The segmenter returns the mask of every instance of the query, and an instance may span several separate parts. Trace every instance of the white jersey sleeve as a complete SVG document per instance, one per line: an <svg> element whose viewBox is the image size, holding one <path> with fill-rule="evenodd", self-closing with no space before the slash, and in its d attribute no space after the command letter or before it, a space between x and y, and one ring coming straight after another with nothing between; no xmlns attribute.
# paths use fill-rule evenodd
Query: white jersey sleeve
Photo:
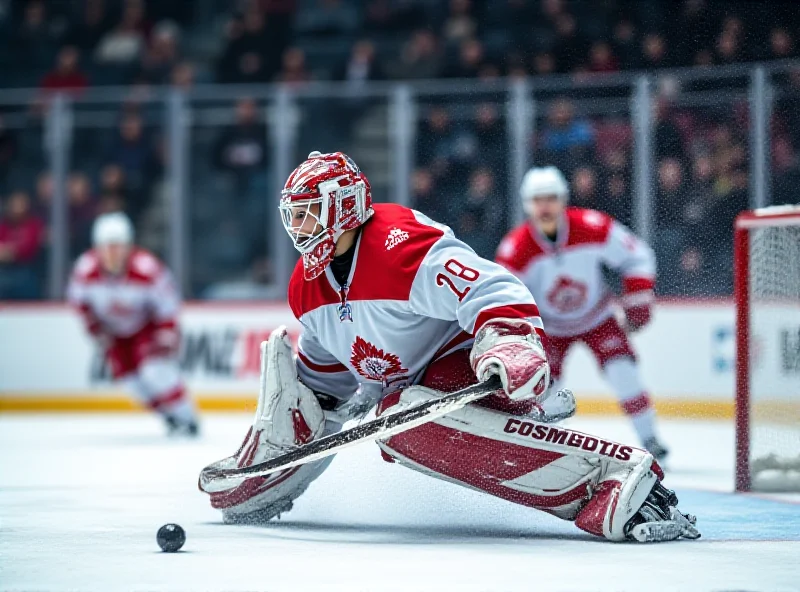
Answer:
<svg viewBox="0 0 800 592"><path fill-rule="evenodd" d="M171 271L163 267L155 280L150 290L150 304L152 311L154 320L157 324L175 322L179 313L181 302L179 291Z"/></svg>
<svg viewBox="0 0 800 592"><path fill-rule="evenodd" d="M656 263L653 250L643 241L634 235L628 228L617 222L613 222L603 253L603 257L606 264L613 269L617 270L626 278L654 279L656 272Z"/></svg>
<svg viewBox="0 0 800 592"><path fill-rule="evenodd" d="M526 318L541 332L543 326L536 304L530 292L517 277L500 265L480 257L467 245L455 237L450 229L442 226L445 230L444 234L430 249L421 263L411 289L409 303L413 311L421 315L446 320L457 321L464 331L474 335L485 322L494 318Z"/></svg>

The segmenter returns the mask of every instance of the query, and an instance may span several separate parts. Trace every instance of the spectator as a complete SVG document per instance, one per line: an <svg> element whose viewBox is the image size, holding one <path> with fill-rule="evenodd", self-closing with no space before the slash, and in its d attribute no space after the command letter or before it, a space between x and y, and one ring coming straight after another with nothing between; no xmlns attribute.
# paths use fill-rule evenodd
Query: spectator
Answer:
<svg viewBox="0 0 800 592"><path fill-rule="evenodd" d="M661 160L658 165L657 177L656 226L660 228L680 228L684 222L684 213L688 195L682 163L678 158L670 157Z"/></svg>
<svg viewBox="0 0 800 592"><path fill-rule="evenodd" d="M434 219L440 219L443 215L441 200L435 191L434 178L430 170L426 168L419 168L414 171L411 181L411 207L424 213Z"/></svg>
<svg viewBox="0 0 800 592"><path fill-rule="evenodd" d="M301 48L294 47L286 50L283 56L282 67L281 71L276 75L276 81L296 87L303 86L312 79L311 73L307 70L305 54Z"/></svg>
<svg viewBox="0 0 800 592"><path fill-rule="evenodd" d="M555 27L556 39L553 49L558 72L572 72L580 65L583 58L587 53L587 45L582 36L578 33L575 19L572 15L565 13L560 13L556 19Z"/></svg>
<svg viewBox="0 0 800 592"><path fill-rule="evenodd" d="M669 50L664 36L656 32L650 32L644 36L642 43L642 56L640 66L647 69L662 68L674 66L674 64L669 53Z"/></svg>
<svg viewBox="0 0 800 592"><path fill-rule="evenodd" d="M477 140L480 161L494 171L499 178L503 178L505 174L505 168L507 157L505 131L501 123L497 105L493 103L483 103L476 108L474 130Z"/></svg>
<svg viewBox="0 0 800 592"><path fill-rule="evenodd" d="M390 66L390 73L394 78L403 79L432 79L439 75L442 65L436 37L432 32L426 29L415 31L409 40L404 44L399 60Z"/></svg>
<svg viewBox="0 0 800 592"><path fill-rule="evenodd" d="M690 65L699 48L711 46L713 39L714 24L707 0L685 0L681 9L681 13L673 34L670 39L670 43L675 47L676 56L681 65Z"/></svg>
<svg viewBox="0 0 800 592"><path fill-rule="evenodd" d="M365 92L367 82L385 79L381 64L376 60L375 48L372 42L367 40L361 40L353 46L349 57L336 74L336 79L346 81L347 95L336 103L339 116L330 121L332 126L342 142L348 142L363 116L369 112L370 105L375 103L374 99Z"/></svg>
<svg viewBox="0 0 800 592"><path fill-rule="evenodd" d="M141 2L129 0L125 2L121 20L114 28L102 37L97 46L95 53L95 58L98 62L103 63L123 65L132 63L140 57L144 46L145 38L145 27L144 8Z"/></svg>
<svg viewBox="0 0 800 592"><path fill-rule="evenodd" d="M151 40L142 58L140 68L136 78L140 83L159 85L167 83L170 79L173 70L178 63L178 39L179 31L177 25L169 21L162 21L155 26L152 33Z"/></svg>
<svg viewBox="0 0 800 592"><path fill-rule="evenodd" d="M39 72L50 65L57 42L57 35L48 21L46 6L42 0L31 0L25 6L23 20L15 32L10 46L13 50L15 58L19 60L22 65L33 72Z"/></svg>
<svg viewBox="0 0 800 592"><path fill-rule="evenodd" d="M628 179L625 175L618 173L613 173L606 176L605 188L602 194L603 201L601 209L615 219L626 226L631 227L633 224L633 204Z"/></svg>
<svg viewBox="0 0 800 592"><path fill-rule="evenodd" d="M116 211L124 211L128 212L128 208L130 192L126 182L125 172L123 168L117 164L108 164L101 170L100 181L100 195L98 207L98 215L104 213L108 213Z"/></svg>
<svg viewBox="0 0 800 592"><path fill-rule="evenodd" d="M88 79L84 73L79 70L79 52L75 46L65 46L58 53L55 69L48 73L43 79L41 83L41 88L47 92L70 91L75 94L85 89L88 85Z"/></svg>
<svg viewBox="0 0 800 592"><path fill-rule="evenodd" d="M172 87L180 90L187 91L194 85L196 72L193 64L187 61L183 61L174 66L171 72L170 79L170 83Z"/></svg>
<svg viewBox="0 0 800 592"><path fill-rule="evenodd" d="M455 125L448 111L442 107L434 107L430 111L418 137L418 157L421 162L429 166L434 176L437 188L447 195L463 190L463 181L469 173L477 156L477 139L471 131Z"/></svg>
<svg viewBox="0 0 800 592"><path fill-rule="evenodd" d="M716 44L716 63L726 65L744 61L745 57L739 36L732 31L725 31L719 37Z"/></svg>
<svg viewBox="0 0 800 592"><path fill-rule="evenodd" d="M385 76L381 66L376 57L375 46L370 40L361 40L354 45L348 58L345 64L340 68L335 77L338 80L343 80L348 82L348 86L355 95L366 81L384 80Z"/></svg>
<svg viewBox="0 0 800 592"><path fill-rule="evenodd" d="M0 191L5 191L5 184L12 166L18 154L18 146L17 135L6 127L4 119L0 112Z"/></svg>
<svg viewBox="0 0 800 592"><path fill-rule="evenodd" d="M227 41L216 67L216 78L219 83L260 83L269 81L272 75L265 60L262 48L265 44L260 33L263 29L263 17L257 13L250 17L255 20L250 22L250 30L245 34L244 20L238 17L233 18L226 24L225 35Z"/></svg>
<svg viewBox="0 0 800 592"><path fill-rule="evenodd" d="M589 71L599 73L606 73L617 72L619 69L619 64L617 59L612 52L611 46L606 41L598 41L593 43L590 49L589 60Z"/></svg>
<svg viewBox="0 0 800 592"><path fill-rule="evenodd" d="M43 248L45 239L45 227L43 221L34 214L28 194L22 191L16 191L10 195L6 203L5 216L0 223L0 299L28 300L39 298L40 290L37 269L38 260Z"/></svg>
<svg viewBox="0 0 800 592"><path fill-rule="evenodd" d="M479 40L473 38L462 41L459 48L458 57L457 61L449 66L444 74L445 77L454 78L473 78L477 77L484 63L484 50L483 46Z"/></svg>
<svg viewBox="0 0 800 592"><path fill-rule="evenodd" d="M575 169L572 178L572 188L570 196L570 203L576 207L602 210L603 208L598 195L598 184L597 173L593 167L583 166Z"/></svg>
<svg viewBox="0 0 800 592"><path fill-rule="evenodd" d="M219 169L232 174L236 181L237 193L241 195L247 192L253 174L265 170L268 160L267 130L265 125L258 120L258 106L252 98L242 98L236 103L234 124L224 129L216 141L214 148L214 165Z"/></svg>
<svg viewBox="0 0 800 592"><path fill-rule="evenodd" d="M87 175L83 173L72 173L67 180L68 220L69 224L70 254L75 257L90 247L91 241L91 228L95 215L97 207L92 191L91 183Z"/></svg>
<svg viewBox="0 0 800 592"><path fill-rule="evenodd" d="M634 23L629 19L624 17L613 26L613 40L614 54L619 57L622 69L629 69L635 67L639 62L639 51L637 44L636 29Z"/></svg>
<svg viewBox="0 0 800 592"><path fill-rule="evenodd" d="M48 220L50 215L50 211L55 191L55 186L52 176L49 172L45 171L38 174L35 184L35 202L32 207L37 212L41 215L43 219Z"/></svg>
<svg viewBox="0 0 800 592"><path fill-rule="evenodd" d="M477 23L472 11L472 7L471 0L450 0L449 7L449 14L445 20L442 29L442 36L448 44L452 44L459 45L468 40L474 38L477 32Z"/></svg>
<svg viewBox="0 0 800 592"><path fill-rule="evenodd" d="M800 186L800 161L788 138L780 137L774 141L772 149L773 175L772 204L779 205L800 203L800 198L797 193Z"/></svg>
<svg viewBox="0 0 800 592"><path fill-rule="evenodd" d="M295 20L295 28L298 33L305 35L321 37L354 34L360 26L360 13L352 3L341 0L301 0L301 5Z"/></svg>
<svg viewBox="0 0 800 592"><path fill-rule="evenodd" d="M775 27L770 32L769 43L770 51L767 57L769 59L786 59L795 57L794 41L788 31L782 27Z"/></svg>
<svg viewBox="0 0 800 592"><path fill-rule="evenodd" d="M540 147L542 151L542 161L556 166L568 174L579 164L592 160L594 143L594 132L591 125L587 120L575 118L573 104L569 99L562 97L552 102L548 111L548 121L545 125L540 138Z"/></svg>
<svg viewBox="0 0 800 592"><path fill-rule="evenodd" d="M533 60L533 73L537 75L548 75L554 73L556 70L556 63L555 58L552 52L544 51L540 51L535 54Z"/></svg>
<svg viewBox="0 0 800 592"><path fill-rule="evenodd" d="M146 136L142 119L138 113L133 112L123 115L119 127L117 139L109 154L111 161L121 166L125 173L126 180L135 193L139 194L149 186L154 170L154 153L150 139Z"/></svg>
<svg viewBox="0 0 800 592"><path fill-rule="evenodd" d="M93 53L108 28L107 18L104 0L84 0L83 5L83 11L79 22L73 25L68 32L66 38L66 44L75 46L84 53L89 55Z"/></svg>
<svg viewBox="0 0 800 592"><path fill-rule="evenodd" d="M672 107L670 103L666 98L660 97L656 102L656 107L654 111L655 127L654 139L656 158L660 160L667 157L683 158L685 154L683 143L683 138L677 126L672 119Z"/></svg>
<svg viewBox="0 0 800 592"><path fill-rule="evenodd" d="M502 202L496 194L495 178L491 170L485 167L478 167L470 175L466 198L462 203L451 201L451 209L455 210L449 219L454 223L460 222L460 212L470 212L474 217L481 234L479 238L473 239L473 243L469 243L478 254L483 257L491 257L506 227L506 213Z"/></svg>
<svg viewBox="0 0 800 592"><path fill-rule="evenodd" d="M265 82L273 79L280 66L281 55L286 45L286 33L267 23L264 15L253 4L242 17L236 17L229 22L226 29L227 42L217 66L217 80L224 83L236 83Z"/></svg>

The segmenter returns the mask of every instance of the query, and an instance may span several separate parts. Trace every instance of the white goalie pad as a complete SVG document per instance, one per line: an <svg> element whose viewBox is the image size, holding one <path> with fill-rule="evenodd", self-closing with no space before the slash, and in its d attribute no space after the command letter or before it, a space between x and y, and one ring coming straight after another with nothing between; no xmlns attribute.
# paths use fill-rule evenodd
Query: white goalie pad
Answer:
<svg viewBox="0 0 800 592"><path fill-rule="evenodd" d="M218 468L244 467L273 458L295 447L320 437L326 431L326 418L313 392L299 381L286 328L282 326L275 330L261 347L261 382L258 402L252 426L237 453L214 464ZM211 495L212 505L226 513L243 514L274 507L276 512L291 506L291 501L298 497L329 463L330 459L293 468L264 477L243 478L239 481L223 480L204 484L203 490ZM334 432L341 426L336 423L330 427Z"/></svg>
<svg viewBox="0 0 800 592"><path fill-rule="evenodd" d="M517 416L472 404L435 421L379 442L382 451L399 463L434 477L455 482L524 505L547 511L564 519L575 520L592 499L599 484L606 483L610 494L606 500L598 500L591 509L595 517L586 516L580 527L612 540L624 538L622 529L629 518L637 512L658 477L651 469L653 457L644 450L555 425L536 421L528 416ZM401 392L381 410L390 412L441 396L441 392L415 385Z"/></svg>

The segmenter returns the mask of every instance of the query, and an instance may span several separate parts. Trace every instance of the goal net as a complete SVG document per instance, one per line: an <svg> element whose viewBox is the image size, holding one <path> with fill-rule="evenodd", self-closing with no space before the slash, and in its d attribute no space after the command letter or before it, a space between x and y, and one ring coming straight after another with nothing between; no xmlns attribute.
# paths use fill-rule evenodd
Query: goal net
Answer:
<svg viewBox="0 0 800 592"><path fill-rule="evenodd" d="M736 490L741 491L800 491L800 206L780 206L748 212L737 217L735 234L735 287L737 352L736 393Z"/></svg>

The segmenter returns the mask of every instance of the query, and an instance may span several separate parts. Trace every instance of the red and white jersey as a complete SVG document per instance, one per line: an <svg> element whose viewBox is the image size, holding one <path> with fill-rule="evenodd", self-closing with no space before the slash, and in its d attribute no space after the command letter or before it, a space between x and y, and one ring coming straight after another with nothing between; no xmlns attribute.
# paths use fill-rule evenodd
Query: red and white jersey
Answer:
<svg viewBox="0 0 800 592"><path fill-rule="evenodd" d="M408 384L417 383L428 364L439 356L471 345L475 332L487 321L500 317L529 319L539 332L542 325L533 297L519 280L496 263L481 258L469 247L455 237L450 229L409 208L391 204L375 204L373 217L363 226L356 243L354 259L346 286L338 286L329 265L321 276L309 281L304 280L301 262L295 269L289 285L289 305L302 326L297 361L299 377L312 389L344 400L350 397L361 383L371 390L377 386L385 393Z"/></svg>
<svg viewBox="0 0 800 592"><path fill-rule="evenodd" d="M172 275L159 259L144 249L134 248L129 257L124 270L118 275L112 275L103 271L98 254L93 250L86 251L75 263L67 292L68 301L78 308L85 320L90 332L118 337L128 337L137 333L147 325L166 328L175 328L181 301Z"/></svg>
<svg viewBox="0 0 800 592"><path fill-rule="evenodd" d="M526 221L508 233L498 247L496 261L520 278L532 293L539 307L547 334L562 336L575 336L589 331L614 314L615 298L603 280L603 266L619 271L624 279L623 307L645 304L652 300L656 269L653 251L626 228L608 216L598 211L569 207L560 220L556 242L551 241L538 230L531 221Z"/></svg>

